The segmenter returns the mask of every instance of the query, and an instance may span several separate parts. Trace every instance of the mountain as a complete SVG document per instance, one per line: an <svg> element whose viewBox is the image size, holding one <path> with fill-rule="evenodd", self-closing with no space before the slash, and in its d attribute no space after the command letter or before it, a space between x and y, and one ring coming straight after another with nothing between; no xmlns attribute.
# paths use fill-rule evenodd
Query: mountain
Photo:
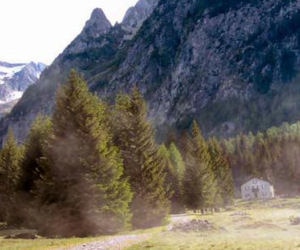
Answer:
<svg viewBox="0 0 300 250"><path fill-rule="evenodd" d="M136 34L136 33L142 25L145 19L147 19L151 14L158 3L158 0L141 0L137 2L137 4L133 7L129 8L124 17L121 25L122 25L123 29L124 29L130 32L130 37L131 37Z"/></svg>
<svg viewBox="0 0 300 250"><path fill-rule="evenodd" d="M0 133L5 134L8 126L12 126L20 138L25 135L26 130L34 117L41 112L49 114L52 110L56 88L65 81L70 69L74 68L81 72L87 81L91 90L110 102L116 94L122 91L128 91L134 86L138 86L147 99L150 112L149 116L162 135L169 129L181 130L189 127L193 119L197 119L205 133L224 136L231 136L240 132L260 130L286 122L293 122L300 119L300 88L298 75L300 70L300 0L227 0L199 1L195 0L145 1L141 0L134 8L128 11L122 23L111 26L100 9L95 10L81 33L73 41L42 74L38 84L29 88L10 114L0 123Z"/></svg>
<svg viewBox="0 0 300 250"><path fill-rule="evenodd" d="M13 63L15 64L0 61L0 116L4 114L9 112L14 104L20 99L26 89L31 85L35 83L46 66L45 64L32 62L28 63Z"/></svg>

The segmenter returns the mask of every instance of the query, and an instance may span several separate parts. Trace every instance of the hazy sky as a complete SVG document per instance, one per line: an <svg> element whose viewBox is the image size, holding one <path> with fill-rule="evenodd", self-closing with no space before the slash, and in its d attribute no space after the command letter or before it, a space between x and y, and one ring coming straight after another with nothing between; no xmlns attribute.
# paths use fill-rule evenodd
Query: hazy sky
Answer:
<svg viewBox="0 0 300 250"><path fill-rule="evenodd" d="M81 31L85 23L89 18L94 8L102 8L113 25L116 21L120 22L128 8L135 5L138 0L3 0L0 5L0 61L17 62L39 61L50 64L63 50Z"/></svg>

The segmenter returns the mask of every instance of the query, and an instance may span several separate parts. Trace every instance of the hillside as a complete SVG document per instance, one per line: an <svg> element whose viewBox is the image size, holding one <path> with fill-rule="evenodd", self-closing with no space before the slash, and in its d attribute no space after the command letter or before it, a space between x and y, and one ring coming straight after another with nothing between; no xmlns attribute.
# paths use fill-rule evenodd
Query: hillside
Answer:
<svg viewBox="0 0 300 250"><path fill-rule="evenodd" d="M178 130L188 128L194 118L199 121L205 133L223 136L231 136L241 132L262 130L286 122L293 122L300 119L299 89L297 76L300 68L299 62L300 28L300 0L258 0L202 1L173 0L169 1L140 1L133 10L129 10L122 23L111 26L100 9L95 10L83 30L42 75L38 85L30 88L8 117L1 121L0 134L5 134L8 126L12 126L20 139L24 137L31 121L39 113L51 113L57 86L64 83L70 69L74 68L81 72L89 83L90 89L103 98L110 100L119 92L126 91L137 85L145 95L150 109L150 117L162 136L165 136L165 130L170 128Z"/></svg>

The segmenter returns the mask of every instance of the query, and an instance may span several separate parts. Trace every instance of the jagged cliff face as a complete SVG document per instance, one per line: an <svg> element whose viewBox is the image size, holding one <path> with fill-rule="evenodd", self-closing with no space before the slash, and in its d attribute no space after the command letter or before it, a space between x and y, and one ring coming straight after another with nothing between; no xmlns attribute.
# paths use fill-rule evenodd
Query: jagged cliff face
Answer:
<svg viewBox="0 0 300 250"><path fill-rule="evenodd" d="M101 9L97 8L92 13L90 19L86 22L85 26L82 31L74 40L68 47L64 52L66 54L74 54L83 53L92 46L95 47L101 47L101 43L100 45L94 40L96 40L103 35L109 32L109 30L113 27L107 19L104 13Z"/></svg>
<svg viewBox="0 0 300 250"><path fill-rule="evenodd" d="M130 37L132 38L136 33L142 25L145 19L147 19L152 13L154 9L157 5L158 4L158 0L141 0L133 7L129 8L124 17L121 25L122 25L123 29L124 29L130 33Z"/></svg>
<svg viewBox="0 0 300 250"><path fill-rule="evenodd" d="M193 119L198 119L206 133L229 135L242 131L261 129L284 122L300 119L298 112L300 91L297 91L297 75L299 71L300 19L300 0L235 0L221 1L171 0L158 2L142 1L135 8L128 11L123 22L112 27L102 13L94 14L86 25L90 27L98 27L95 32L85 30L94 30L86 27L80 34L42 75L39 85L27 91L10 116L2 122L2 134L9 124L22 133L32 118L40 111L51 113L56 86L64 82L70 69L75 68L81 72L89 83L91 90L97 93L104 98L111 99L117 92L130 90L135 84L141 89L149 103L150 117L158 128L166 127L187 128ZM138 6L149 6L148 12L144 11L140 22L133 21L139 16L134 11L142 12ZM132 33L137 23L142 26ZM87 25L94 22L99 23L91 26ZM124 28L131 25L132 29Z"/></svg>
<svg viewBox="0 0 300 250"><path fill-rule="evenodd" d="M197 117L200 121L207 118L207 108L222 102L232 100L244 102L269 93L274 83L291 81L299 69L299 35L300 1L228 1L223 4L208 3L206 8L201 8L199 1L168 1L168 4L160 4L151 19L147 21L135 39L134 44L130 47L126 58L112 77L107 93L116 92L120 87L129 88L137 82L151 102L151 114L157 124L175 124L184 126L188 125L193 117ZM215 125L235 128L244 126L237 118L237 114L233 113L218 124L213 124L212 129ZM222 116L225 110L218 106L219 110L211 110L216 116Z"/></svg>

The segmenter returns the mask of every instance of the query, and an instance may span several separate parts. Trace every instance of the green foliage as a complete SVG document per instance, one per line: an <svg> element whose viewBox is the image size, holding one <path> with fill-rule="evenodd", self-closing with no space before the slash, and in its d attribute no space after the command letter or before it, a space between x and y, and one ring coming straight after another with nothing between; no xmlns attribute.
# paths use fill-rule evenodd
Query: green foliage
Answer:
<svg viewBox="0 0 300 250"><path fill-rule="evenodd" d="M18 182L20 173L19 168L19 164L22 158L22 152L23 152L22 148L18 146L16 141L12 130L10 129L8 133L6 141L0 153L0 216L9 224L14 224L13 217L15 206L15 196Z"/></svg>
<svg viewBox="0 0 300 250"><path fill-rule="evenodd" d="M111 140L112 136L107 125L107 113L106 106L90 93L85 82L76 72L72 71L68 82L58 93L53 118L53 134L48 141L46 149L46 157L40 161L45 171L43 179L38 186L38 198L43 208L44 222L43 232L49 235L74 236L81 236L99 233L111 233L123 229L127 224L130 214L128 205L132 197L127 181L122 179L123 167L118 151L112 144Z"/></svg>
<svg viewBox="0 0 300 250"><path fill-rule="evenodd" d="M178 177L180 183L182 184L183 178L184 178L185 168L185 164L181 154L179 150L175 144L176 143L172 142L169 147L169 156L172 163L174 167L175 172Z"/></svg>
<svg viewBox="0 0 300 250"><path fill-rule="evenodd" d="M228 205L232 203L234 196L234 186L232 172L229 163L225 157L225 153L223 152L221 147L216 139L213 138L208 141L208 149L211 159L212 170L213 170L216 179L217 185L217 190L214 201L216 207L220 207Z"/></svg>
<svg viewBox="0 0 300 250"><path fill-rule="evenodd" d="M209 153L207 144L205 140L202 135L201 131L197 123L194 120L192 128L192 137L187 138L185 157L186 168L184 182L184 188L187 208L195 210L200 209L210 208L214 207L215 203L215 199L217 192L217 183L212 169L211 162L211 157Z"/></svg>
<svg viewBox="0 0 300 250"><path fill-rule="evenodd" d="M23 157L18 163L19 173L19 177L16 184L16 192L14 198L15 211L11 217L15 225L30 228L34 228L39 218L38 215L39 208L36 203L37 183L43 180L44 170L40 163L40 159L44 156L44 148L51 133L52 126L50 119L46 117L38 116L31 128L28 136L23 147Z"/></svg>
<svg viewBox="0 0 300 250"><path fill-rule="evenodd" d="M165 180L164 184L166 192L168 199L170 199L174 196L176 192L173 185L174 183L175 178L175 174L174 167L171 161L170 162L170 157L169 152L166 146L164 144L160 146L159 145L158 151L159 155L160 155L163 162L164 168L165 166L165 171L166 175L165 176Z"/></svg>
<svg viewBox="0 0 300 250"><path fill-rule="evenodd" d="M36 189L35 185L37 181L41 179L44 173L44 171L39 162L41 158L45 156L44 153L46 144L49 138L52 133L52 123L49 117L38 116L32 125L24 145L24 155L22 160L20 164L20 168L19 191L28 193L32 193Z"/></svg>
<svg viewBox="0 0 300 250"><path fill-rule="evenodd" d="M262 133L260 132L255 135L251 133L247 135L243 134L231 139L225 140L224 143L225 149L229 159L234 175L235 185L239 187L242 183L250 177L256 177L265 179L271 182L274 186L277 194L295 194L299 193L299 164L300 160L299 156L300 130L300 125L299 122L291 125L285 123L280 127L273 127Z"/></svg>
<svg viewBox="0 0 300 250"><path fill-rule="evenodd" d="M166 146L165 149L166 151L165 156L166 154L168 164L167 181L169 184L170 188L173 192L171 198L172 212L175 213L183 212L184 210L184 203L183 184L183 180L185 172L185 164L183 160L182 156L180 152L176 146L174 142L172 142L167 150Z"/></svg>
<svg viewBox="0 0 300 250"><path fill-rule="evenodd" d="M131 207L133 215L132 222L133 226L137 228L142 228L160 225L164 220L169 210L169 202L167 198L167 192L165 188L165 174L166 170L165 162L159 151L158 145L154 142L154 133L150 124L147 120L147 108L144 99L138 90L134 89L131 95L121 95L117 97L115 107L114 125L115 143L120 148L124 162L125 174L129 179L134 195L133 201Z"/></svg>
<svg viewBox="0 0 300 250"><path fill-rule="evenodd" d="M165 188L168 192L168 196L171 202L171 213L179 213L184 211L184 207L183 186L183 176L185 168L181 155L174 143L172 143L169 148L169 149L164 145L161 146L159 151L162 157L165 162L166 168ZM172 144L172 149L171 147Z"/></svg>

